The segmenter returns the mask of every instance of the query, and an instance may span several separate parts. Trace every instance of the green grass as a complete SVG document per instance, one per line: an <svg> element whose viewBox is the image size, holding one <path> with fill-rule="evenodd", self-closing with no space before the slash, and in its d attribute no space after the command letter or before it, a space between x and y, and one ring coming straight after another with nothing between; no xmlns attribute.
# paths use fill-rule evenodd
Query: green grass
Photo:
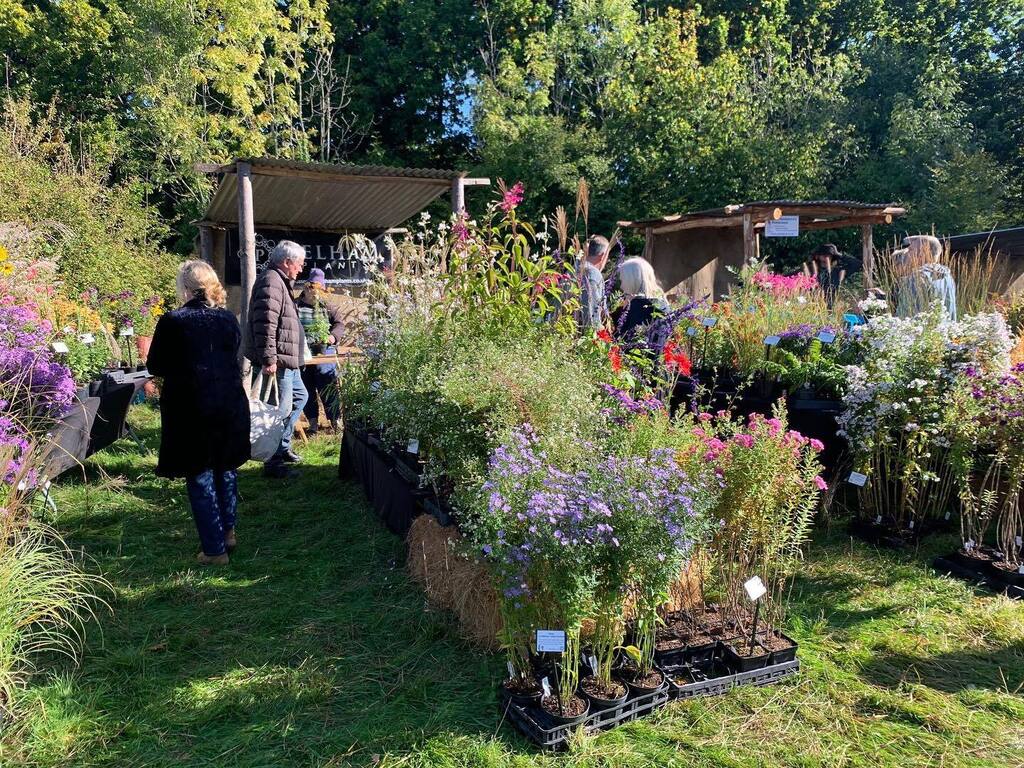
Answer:
<svg viewBox="0 0 1024 768"><path fill-rule="evenodd" d="M357 487L336 480L337 444L325 437L302 449L308 461L296 482L265 481L249 466L241 478L240 547L228 568L206 571L192 565L197 545L182 484L153 477L154 458L125 440L89 463L87 483L65 479L57 490L54 523L113 585L112 608L90 626L82 665L38 677L23 699L23 719L0 735L0 765L11 766L581 766L1024 766L1024 604L987 595L928 571L928 556L951 546L951 539L929 543L927 551L901 555L854 544L839 532L820 532L794 589L791 633L801 642L802 675L778 687L736 690L721 698L673 704L649 718L579 742L565 756L540 754L501 721L494 690L504 662L462 643L449 616L431 609L403 569L403 544L377 524ZM156 413L140 408L134 418L147 445L156 446Z"/></svg>

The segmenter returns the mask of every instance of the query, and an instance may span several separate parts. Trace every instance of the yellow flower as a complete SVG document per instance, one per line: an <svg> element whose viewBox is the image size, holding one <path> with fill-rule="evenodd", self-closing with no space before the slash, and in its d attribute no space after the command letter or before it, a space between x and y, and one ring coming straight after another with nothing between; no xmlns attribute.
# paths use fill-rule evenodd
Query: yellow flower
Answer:
<svg viewBox="0 0 1024 768"><path fill-rule="evenodd" d="M6 248L0 243L0 262L4 262L8 260L9 254Z"/></svg>

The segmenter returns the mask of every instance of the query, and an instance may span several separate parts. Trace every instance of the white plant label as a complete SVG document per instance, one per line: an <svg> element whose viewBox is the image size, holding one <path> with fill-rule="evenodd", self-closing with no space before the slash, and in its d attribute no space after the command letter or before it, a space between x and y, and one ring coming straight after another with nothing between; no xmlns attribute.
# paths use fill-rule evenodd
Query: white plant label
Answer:
<svg viewBox="0 0 1024 768"><path fill-rule="evenodd" d="M507 667L509 679L515 678L514 677L514 670L512 665L510 661L507 661Z"/></svg>
<svg viewBox="0 0 1024 768"><path fill-rule="evenodd" d="M970 539L964 543L964 547L965 551L971 551L974 547L976 543Z"/></svg>
<svg viewBox="0 0 1024 768"><path fill-rule="evenodd" d="M836 338L836 333L829 331L821 331L817 336L817 340L823 344L830 344L834 342Z"/></svg>
<svg viewBox="0 0 1024 768"><path fill-rule="evenodd" d="M944 518L947 522L950 519L951 515L950 511L946 511L945 516L944 514Z"/></svg>
<svg viewBox="0 0 1024 768"><path fill-rule="evenodd" d="M863 487L866 483L867 479L867 475L857 472L851 472L848 478L848 482L854 485L859 487Z"/></svg>
<svg viewBox="0 0 1024 768"><path fill-rule="evenodd" d="M370 384L369 389L371 393L377 393L381 388L381 382L375 381Z"/></svg>
<svg viewBox="0 0 1024 768"><path fill-rule="evenodd" d="M691 326L686 329L686 331L687 335L691 336L691 337L696 335L697 333L697 328Z"/></svg>
<svg viewBox="0 0 1024 768"><path fill-rule="evenodd" d="M592 654L589 657L589 663L594 674L597 675L598 673L598 661L596 655Z"/></svg>
<svg viewBox="0 0 1024 768"><path fill-rule="evenodd" d="M747 581L743 585L748 597L752 602L756 602L767 593L767 589L763 582L759 576L755 576Z"/></svg>
<svg viewBox="0 0 1024 768"><path fill-rule="evenodd" d="M411 454L418 454L419 448L419 443L418 439L409 439L407 446L407 452Z"/></svg>
<svg viewBox="0 0 1024 768"><path fill-rule="evenodd" d="M1018 569L1018 573L1024 575L1024 564L1021 564Z"/></svg>
<svg viewBox="0 0 1024 768"><path fill-rule="evenodd" d="M1024 539L1022 539L1022 536L1016 536L1015 539L1015 545L1019 548L1023 546L1024 546Z"/></svg>
<svg viewBox="0 0 1024 768"><path fill-rule="evenodd" d="M765 338L764 343L767 346L774 346L779 344L781 339L779 335L772 335Z"/></svg>
<svg viewBox="0 0 1024 768"><path fill-rule="evenodd" d="M51 346L54 352L58 354L67 354L69 351L67 344L63 342L53 342Z"/></svg>
<svg viewBox="0 0 1024 768"><path fill-rule="evenodd" d="M766 237L795 237L799 236L799 223L800 219L799 215L784 215L774 220L770 220L765 223L764 233Z"/></svg>
<svg viewBox="0 0 1024 768"><path fill-rule="evenodd" d="M79 339L82 344L89 346L95 343L95 336L91 333L85 333L80 336Z"/></svg>
<svg viewBox="0 0 1024 768"><path fill-rule="evenodd" d="M912 519L909 523L909 529L913 531L915 523Z"/></svg>
<svg viewBox="0 0 1024 768"><path fill-rule="evenodd" d="M544 677L541 681L541 684L545 697L550 697L552 694L552 692L548 678Z"/></svg>
<svg viewBox="0 0 1024 768"><path fill-rule="evenodd" d="M877 525L881 525L882 523L882 517L881 515L877 515L875 519L875 524Z"/></svg>
<svg viewBox="0 0 1024 768"><path fill-rule="evenodd" d="M560 630L536 630L536 653L548 652L553 653L565 653L566 639L565 632Z"/></svg>
<svg viewBox="0 0 1024 768"><path fill-rule="evenodd" d="M131 325L121 329L119 336L124 337L129 337L135 335L134 329Z"/></svg>
<svg viewBox="0 0 1024 768"><path fill-rule="evenodd" d="M707 317L703 319L702 323L704 327L709 328L714 327L718 321L718 317Z"/></svg>

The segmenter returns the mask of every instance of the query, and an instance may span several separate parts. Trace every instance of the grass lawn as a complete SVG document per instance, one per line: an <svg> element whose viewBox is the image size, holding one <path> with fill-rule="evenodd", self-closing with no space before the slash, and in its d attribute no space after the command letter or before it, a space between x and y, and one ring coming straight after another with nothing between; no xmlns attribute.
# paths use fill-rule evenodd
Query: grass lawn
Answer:
<svg viewBox="0 0 1024 768"><path fill-rule="evenodd" d="M790 633L800 641L803 673L780 687L735 690L724 697L672 704L650 718L580 741L567 755L540 754L501 721L494 689L505 664L462 643L449 616L431 609L403 569L403 544L376 522L357 487L336 479L337 442L322 437L301 450L308 460L296 482L265 481L253 465L242 471L238 550L228 568L205 570L192 565L197 545L182 484L153 477L154 457L125 440L88 463L88 483L65 479L55 493L59 511L51 520L112 584L111 607L89 626L81 666L38 676L25 698L22 722L0 734L0 766L13 766L613 766L1024 766L1024 606L935 575L926 567L930 555L951 548L951 536L910 555L877 551L836 532L820 531L794 589ZM150 409L137 409L133 418L147 446L158 442L158 416Z"/></svg>

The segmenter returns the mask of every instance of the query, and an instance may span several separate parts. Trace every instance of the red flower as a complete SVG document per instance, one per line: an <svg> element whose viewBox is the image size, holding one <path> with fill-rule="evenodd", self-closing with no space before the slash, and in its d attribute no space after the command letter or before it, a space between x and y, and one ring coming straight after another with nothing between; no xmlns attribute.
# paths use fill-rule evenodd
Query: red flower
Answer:
<svg viewBox="0 0 1024 768"><path fill-rule="evenodd" d="M617 374L622 370L623 366L621 351L618 346L613 346L609 349L608 356L613 372Z"/></svg>
<svg viewBox="0 0 1024 768"><path fill-rule="evenodd" d="M609 344L613 343L613 338L610 332L606 329L601 329L597 334L597 339L605 343Z"/></svg>
<svg viewBox="0 0 1024 768"><path fill-rule="evenodd" d="M682 375L687 376L691 375L692 369L692 365L690 360L680 345L675 342L670 340L665 345L663 352L663 356L664 364L670 369L675 369Z"/></svg>

